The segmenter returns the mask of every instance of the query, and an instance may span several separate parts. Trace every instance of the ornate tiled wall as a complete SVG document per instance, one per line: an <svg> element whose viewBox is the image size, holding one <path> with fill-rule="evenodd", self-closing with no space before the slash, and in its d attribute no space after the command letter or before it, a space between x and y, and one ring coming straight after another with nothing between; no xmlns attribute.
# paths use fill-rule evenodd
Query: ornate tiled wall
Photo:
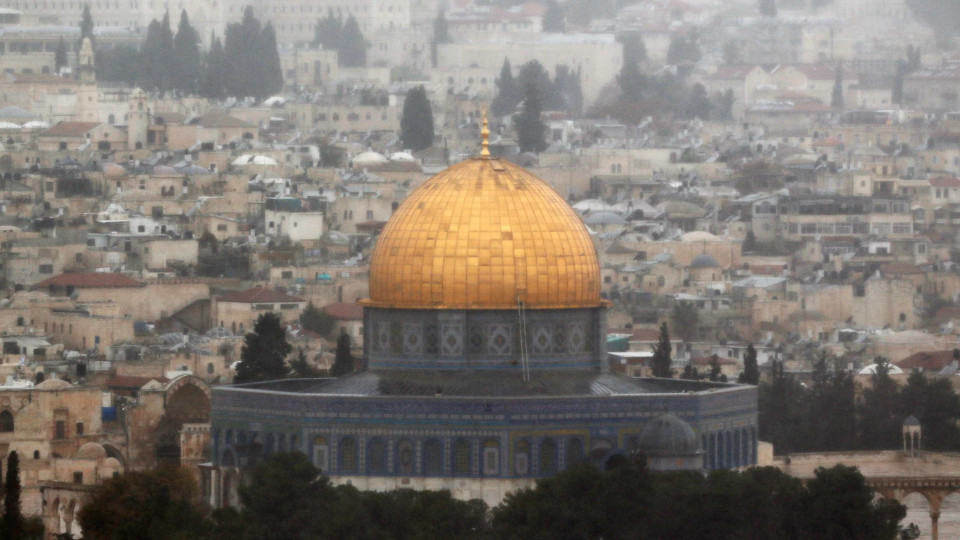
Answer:
<svg viewBox="0 0 960 540"><path fill-rule="evenodd" d="M525 330L518 311L495 310L405 310L366 308L364 316L365 343L369 344L365 353L370 369L389 368L502 369L517 366L521 357L521 339L525 341L531 369L575 368L597 368L605 354L601 333L603 313L601 309L530 310L524 314Z"/></svg>

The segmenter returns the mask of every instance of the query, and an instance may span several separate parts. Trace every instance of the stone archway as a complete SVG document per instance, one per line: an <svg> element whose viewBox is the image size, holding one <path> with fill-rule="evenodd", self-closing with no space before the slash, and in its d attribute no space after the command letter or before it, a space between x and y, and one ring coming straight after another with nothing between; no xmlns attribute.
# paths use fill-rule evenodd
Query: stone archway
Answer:
<svg viewBox="0 0 960 540"><path fill-rule="evenodd" d="M210 391L207 385L195 377L181 377L170 383L166 389L164 413L158 424L156 454L158 464L180 465L181 451L181 434L184 424L193 423L208 423L210 416Z"/></svg>

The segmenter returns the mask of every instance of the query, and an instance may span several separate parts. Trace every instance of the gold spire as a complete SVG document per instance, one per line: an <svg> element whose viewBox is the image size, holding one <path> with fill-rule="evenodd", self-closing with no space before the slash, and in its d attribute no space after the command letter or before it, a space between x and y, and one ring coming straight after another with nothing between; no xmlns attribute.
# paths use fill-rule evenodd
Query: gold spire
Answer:
<svg viewBox="0 0 960 540"><path fill-rule="evenodd" d="M490 158L490 153L488 148L489 144L489 133L487 115L485 107L482 111L482 122L481 139L482 137L481 145L482 147L480 155L483 158Z"/></svg>

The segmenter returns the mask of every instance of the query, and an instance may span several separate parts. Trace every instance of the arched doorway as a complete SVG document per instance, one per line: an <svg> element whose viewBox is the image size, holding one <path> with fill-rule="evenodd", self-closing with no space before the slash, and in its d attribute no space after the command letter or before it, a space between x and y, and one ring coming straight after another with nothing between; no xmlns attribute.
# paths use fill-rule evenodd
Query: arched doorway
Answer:
<svg viewBox="0 0 960 540"><path fill-rule="evenodd" d="M191 378L186 378L181 380L174 381L168 389L165 411L159 422L156 452L157 464L163 464L180 465L181 450L180 441L180 432L185 423L204 423L209 422L210 414L210 400L207 390Z"/></svg>
<svg viewBox="0 0 960 540"><path fill-rule="evenodd" d="M909 494L900 501L903 505L907 507L907 513L901 522L905 527L914 522L919 528L921 533L918 540L922 539L929 540L931 536L930 504L926 497L919 493L915 492ZM947 538L941 534L940 538Z"/></svg>

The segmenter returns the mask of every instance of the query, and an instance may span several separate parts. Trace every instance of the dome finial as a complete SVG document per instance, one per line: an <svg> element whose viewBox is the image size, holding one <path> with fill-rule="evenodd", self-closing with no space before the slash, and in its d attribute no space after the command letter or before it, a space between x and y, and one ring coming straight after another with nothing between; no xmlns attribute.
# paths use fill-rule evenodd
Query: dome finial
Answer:
<svg viewBox="0 0 960 540"><path fill-rule="evenodd" d="M489 133L487 115L486 108L482 109L482 114L481 147L482 147L480 155L483 158L489 158L490 154L488 146L489 146Z"/></svg>

